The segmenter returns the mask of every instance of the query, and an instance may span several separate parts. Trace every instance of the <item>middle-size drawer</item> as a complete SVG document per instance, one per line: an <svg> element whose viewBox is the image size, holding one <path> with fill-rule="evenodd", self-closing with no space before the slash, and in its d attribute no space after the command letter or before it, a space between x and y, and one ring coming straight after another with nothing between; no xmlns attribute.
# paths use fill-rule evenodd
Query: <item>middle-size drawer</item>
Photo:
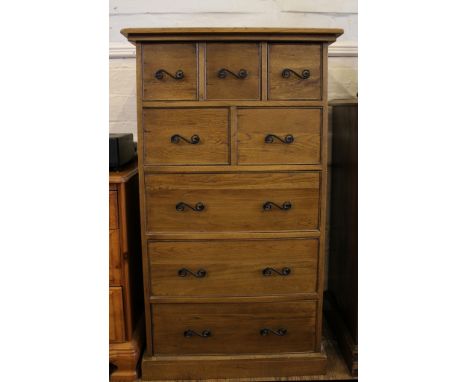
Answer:
<svg viewBox="0 0 468 382"><path fill-rule="evenodd" d="M213 165L229 163L229 108L151 108L143 110L144 158L144 164L163 165Z"/></svg>
<svg viewBox="0 0 468 382"><path fill-rule="evenodd" d="M151 294L157 296L184 296L188 297L203 296L236 296L281 295L295 293L314 293L317 289L318 239L300 239L238 240L182 241L151 241L148 245L151 281Z"/></svg>
<svg viewBox="0 0 468 382"><path fill-rule="evenodd" d="M314 171L302 172L222 173L176 173L172 174L156 173L147 173L145 177L146 205L146 226L148 232L221 232L244 231L255 232L302 231L318 230L319 224L320 188L320 172Z"/></svg>
<svg viewBox="0 0 468 382"><path fill-rule="evenodd" d="M238 163L242 165L257 164L320 164L321 138L322 108L241 108L238 111Z"/></svg>

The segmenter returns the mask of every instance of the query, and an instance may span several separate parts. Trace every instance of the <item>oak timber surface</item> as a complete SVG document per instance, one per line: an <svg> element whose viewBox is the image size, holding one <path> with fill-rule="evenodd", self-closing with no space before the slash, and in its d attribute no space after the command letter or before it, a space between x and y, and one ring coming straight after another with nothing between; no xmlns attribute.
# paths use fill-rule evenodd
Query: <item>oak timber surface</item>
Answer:
<svg viewBox="0 0 468 382"><path fill-rule="evenodd" d="M213 174L147 174L146 178L147 228L148 232L212 232L235 231L260 231L309 230L317 229L319 224L319 204L320 174L315 172L303 172L305 173ZM199 212L192 209L197 205L204 206ZM269 210L263 206L269 203L274 203ZM184 203L183 209L176 208L180 203ZM289 202L290 209L282 207Z"/></svg>
<svg viewBox="0 0 468 382"><path fill-rule="evenodd" d="M327 356L327 362L326 373L323 375L316 375L296 377L274 378L235 378L228 380L213 379L206 381L209 382L234 381L238 382L267 381L300 381L309 380L332 381L357 380L357 378L351 375L348 369L334 334L330 329L326 321L325 320L322 343Z"/></svg>
<svg viewBox="0 0 468 382"><path fill-rule="evenodd" d="M246 296L300 293L314 293L317 289L318 255L318 239L277 239L275 240L253 240L249 241L235 240L200 241L149 241L148 253L150 261L152 294L156 296L206 296ZM187 272L195 273L201 269L205 273L199 278ZM184 269L188 271L179 276L178 272Z"/></svg>
<svg viewBox="0 0 468 382"><path fill-rule="evenodd" d="M209 35L214 36L219 35L223 35L227 38L237 35L257 35L265 37L269 35L292 35L321 36L321 35L329 37L332 42L343 33L343 29L334 28L126 28L121 30L121 33L128 39L138 39L139 36L153 35L154 36L163 36L172 35L176 36L185 35L193 35L198 38L200 37L196 35Z"/></svg>
<svg viewBox="0 0 468 382"><path fill-rule="evenodd" d="M320 164L322 109L318 108L260 108L238 108L237 116L238 126L238 161L240 165L275 164L287 165L292 164ZM289 137L291 141L282 142Z"/></svg>
<svg viewBox="0 0 468 382"><path fill-rule="evenodd" d="M315 335L316 301L305 301L261 303L240 303L202 304L193 303L177 304L152 304L154 339L153 347L155 355L183 355L194 354L202 355L212 354L216 355L227 354L260 354L313 351L315 347ZM189 336L183 335L188 329L200 334L204 331L209 331L209 336L203 337L196 334ZM285 333L281 335L275 334L271 331Z"/></svg>
<svg viewBox="0 0 468 382"><path fill-rule="evenodd" d="M221 376L236 379L278 379L326 373L326 356L321 349L324 248L326 206L327 164L327 46L343 32L337 29L268 29L226 28L156 29L123 30L130 41L136 44L137 72L138 143L141 154L145 145L145 111L166 108L168 117L195 109L226 108L229 112L226 145L229 163L209 162L194 164L198 153L192 130L184 142L194 146L180 146L182 158L191 162L181 163L170 147L156 162L139 164L144 256L147 342L148 356L143 359L143 379L209 379ZM176 44L193 44L195 49L198 85L197 97L189 100L175 99L180 87L193 87L194 79L178 73L177 60L169 60L164 70L171 74L167 79L174 89L152 101L143 100L144 68L150 68L147 74L160 81L156 55L145 61L143 54L146 47L157 46L175 46L174 57L178 56ZM294 240L314 241L319 245L302 253L279 244L275 249L268 240ZM290 113L302 106L320 110L311 123L308 116L298 123ZM262 286L266 259L273 261L277 278ZM189 128L194 118L185 118L183 123L174 123L166 132L166 141L181 128ZM269 108L263 114L254 109L251 120L241 120L242 108ZM256 325L265 320L274 325L264 333ZM215 245L221 240L239 243L236 248ZM284 113L270 117L269 111L282 106ZM192 329L187 325L206 323L211 327ZM288 260L292 263L290 274L282 274ZM272 341L270 348L262 348L262 340ZM154 159L159 153L152 147L150 155ZM287 282L297 275L297 286ZM290 324L286 335L281 325ZM193 49L186 53L193 62ZM201 335L205 329L214 335ZM288 134L295 135L297 139L285 138ZM192 249L186 241L196 242ZM262 123L262 132L254 129ZM251 248L257 248L256 253L246 251ZM294 132L285 132L295 126Z"/></svg>
<svg viewBox="0 0 468 382"><path fill-rule="evenodd" d="M156 108L154 109L144 109L143 114L144 142L144 163L158 165L216 165L229 163L229 108L197 108L183 109ZM190 140L198 137L195 144Z"/></svg>
<svg viewBox="0 0 468 382"><path fill-rule="evenodd" d="M258 100L260 97L260 72L261 68L260 51L260 45L257 43L206 43L206 100L213 100L237 99L248 100ZM245 73L245 77L239 77L239 73ZM223 75L219 75L223 68L224 70Z"/></svg>

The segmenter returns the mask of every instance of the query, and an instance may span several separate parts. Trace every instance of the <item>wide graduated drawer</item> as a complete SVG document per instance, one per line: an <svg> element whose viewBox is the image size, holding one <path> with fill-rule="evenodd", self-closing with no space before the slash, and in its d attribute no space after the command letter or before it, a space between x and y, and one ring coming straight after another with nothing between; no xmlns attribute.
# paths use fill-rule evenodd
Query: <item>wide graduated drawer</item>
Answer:
<svg viewBox="0 0 468 382"><path fill-rule="evenodd" d="M198 84L197 43L158 43L156 44L146 44L143 46L142 53L143 66L142 71L142 98L145 100L194 100L198 99Z"/></svg>
<svg viewBox="0 0 468 382"><path fill-rule="evenodd" d="M212 100L236 99L253 100L260 99L260 43L207 43L206 48L206 85L207 99Z"/></svg>
<svg viewBox="0 0 468 382"><path fill-rule="evenodd" d="M229 164L229 108L156 108L154 109L144 109L143 114L144 148L144 164L163 165L182 165Z"/></svg>
<svg viewBox="0 0 468 382"><path fill-rule="evenodd" d="M295 293L314 293L317 289L318 239L271 239L269 240L222 240L200 241L153 241L148 244L151 280L151 294L157 296L235 296L280 295Z"/></svg>
<svg viewBox="0 0 468 382"><path fill-rule="evenodd" d="M319 226L320 172L285 172L197 174L161 174L145 174L146 206L146 226L148 232L212 232L235 231L263 232L268 231L317 230Z"/></svg>
<svg viewBox="0 0 468 382"><path fill-rule="evenodd" d="M321 156L321 135L322 109L318 108L247 108L238 110L238 161L240 165L257 164L319 164Z"/></svg>
<svg viewBox="0 0 468 382"><path fill-rule="evenodd" d="M233 354L295 352L312 351L315 346L316 301L296 301L289 302L236 303L200 304L191 303L179 304L152 304L153 346L154 354Z"/></svg>
<svg viewBox="0 0 468 382"><path fill-rule="evenodd" d="M321 44L306 43L270 43L268 46L268 99L273 100L320 100L322 97L322 69L321 65L322 57L322 48Z"/></svg>

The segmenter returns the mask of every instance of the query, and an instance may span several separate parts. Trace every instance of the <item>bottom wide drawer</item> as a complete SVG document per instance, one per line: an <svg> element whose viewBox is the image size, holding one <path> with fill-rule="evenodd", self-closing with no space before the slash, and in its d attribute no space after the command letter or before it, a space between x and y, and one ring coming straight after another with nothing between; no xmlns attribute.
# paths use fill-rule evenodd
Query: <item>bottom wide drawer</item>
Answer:
<svg viewBox="0 0 468 382"><path fill-rule="evenodd" d="M152 305L153 343L153 354L234 354L296 352L311 351L315 348L316 301L296 301L294 302L228 303L215 304L207 303L200 304L190 303L168 303Z"/></svg>

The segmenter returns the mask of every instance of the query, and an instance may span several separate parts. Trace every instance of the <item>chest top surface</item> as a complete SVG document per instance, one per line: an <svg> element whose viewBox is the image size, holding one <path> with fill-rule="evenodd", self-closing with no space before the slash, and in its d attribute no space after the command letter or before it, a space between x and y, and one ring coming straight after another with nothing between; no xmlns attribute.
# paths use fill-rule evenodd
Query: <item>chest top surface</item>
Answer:
<svg viewBox="0 0 468 382"><path fill-rule="evenodd" d="M334 42L339 36L343 34L343 30L336 28L125 28L120 31L130 42L155 41L198 40L262 40L266 41L273 40L292 40L313 41Z"/></svg>

